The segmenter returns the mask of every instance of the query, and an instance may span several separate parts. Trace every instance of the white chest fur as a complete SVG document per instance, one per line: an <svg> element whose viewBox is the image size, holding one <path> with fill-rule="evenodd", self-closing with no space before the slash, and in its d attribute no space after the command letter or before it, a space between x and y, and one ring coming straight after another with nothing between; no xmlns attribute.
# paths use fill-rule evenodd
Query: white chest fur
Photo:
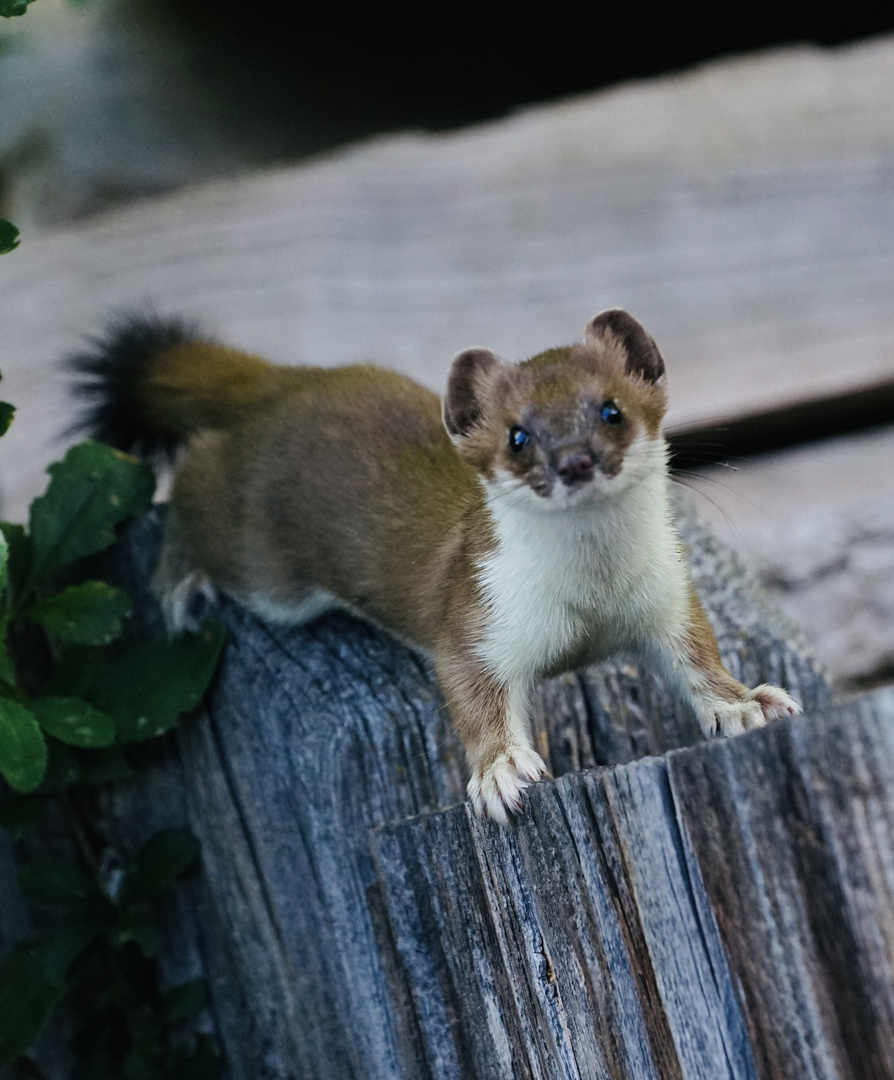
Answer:
<svg viewBox="0 0 894 1080"><path fill-rule="evenodd" d="M481 563L479 578L487 616L485 636L479 649L483 660L502 681L529 682L543 672L560 668L565 657L596 659L622 648L635 648L657 634L671 633L680 623L686 604L687 580L676 532L668 516L667 477L663 470L609 493L561 510L539 503L528 490L507 496L495 487L487 493L497 539L496 549Z"/></svg>

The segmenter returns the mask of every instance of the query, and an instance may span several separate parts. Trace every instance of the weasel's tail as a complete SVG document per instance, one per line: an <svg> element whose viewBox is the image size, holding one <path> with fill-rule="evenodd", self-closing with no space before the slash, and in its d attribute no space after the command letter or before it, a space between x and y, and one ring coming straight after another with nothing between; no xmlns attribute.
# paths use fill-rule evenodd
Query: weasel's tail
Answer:
<svg viewBox="0 0 894 1080"><path fill-rule="evenodd" d="M160 463L173 457L178 447L199 429L228 427L274 395L278 367L260 358L210 341L186 321L149 315L127 315L118 317L103 334L91 340L87 349L65 362L76 378L74 393L86 406L72 430Z"/></svg>

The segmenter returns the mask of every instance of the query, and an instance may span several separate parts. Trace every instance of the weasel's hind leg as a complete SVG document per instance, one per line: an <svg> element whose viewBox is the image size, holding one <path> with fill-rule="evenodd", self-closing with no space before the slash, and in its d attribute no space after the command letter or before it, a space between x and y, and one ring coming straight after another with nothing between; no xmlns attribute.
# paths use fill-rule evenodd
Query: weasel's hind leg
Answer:
<svg viewBox="0 0 894 1080"><path fill-rule="evenodd" d="M195 632L216 605L218 597L217 590L209 575L196 566L184 537L178 530L170 512L158 565L152 580L152 591L159 601L167 630L171 636L185 631Z"/></svg>
<svg viewBox="0 0 894 1080"><path fill-rule="evenodd" d="M181 579L169 592L159 596L167 630L173 635L184 631L197 632L202 623L206 620L217 603L218 597L216 588L208 577L199 571L194 571Z"/></svg>

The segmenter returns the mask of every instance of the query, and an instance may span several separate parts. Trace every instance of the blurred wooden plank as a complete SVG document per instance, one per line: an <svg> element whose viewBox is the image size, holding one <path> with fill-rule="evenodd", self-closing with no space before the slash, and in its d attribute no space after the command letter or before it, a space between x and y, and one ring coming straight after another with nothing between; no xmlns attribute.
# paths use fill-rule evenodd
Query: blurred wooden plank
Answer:
<svg viewBox="0 0 894 1080"><path fill-rule="evenodd" d="M690 469L704 465L706 460L722 462L771 453L778 450L864 431L869 428L894 422L894 379L841 391L831 396L810 395L806 389L801 400L752 413L744 412L721 421L709 420L670 429L668 435L674 467Z"/></svg>
<svg viewBox="0 0 894 1080"><path fill-rule="evenodd" d="M894 501L894 423L742 460L734 457L715 465L702 465L692 477L691 493L695 496L699 512L727 542L732 542L741 553L751 555L751 537L765 532L768 538L777 529L799 530L798 520L823 517L827 529L832 527L833 516L842 523L874 505ZM703 449L708 461L716 461L715 448L710 444Z"/></svg>
<svg viewBox="0 0 894 1080"><path fill-rule="evenodd" d="M26 237L19 251L0 260L0 310L6 395L21 407L6 443L2 476L5 514L21 514L71 412L52 364L117 307L146 305L200 317L215 335L282 361L337 364L368 356L405 370L440 390L450 358L461 348L480 342L516 358L576 337L593 311L615 304L632 310L657 338L669 363L672 424L781 407L811 394L836 394L891 375L894 368L894 243L894 209L889 182L894 146L894 39L886 38L834 51L800 48L716 63L694 71L533 110L481 128L440 136L405 135L380 139L307 164L152 200L75 227Z"/></svg>
<svg viewBox="0 0 894 1080"><path fill-rule="evenodd" d="M748 459L733 459L727 467L703 468L685 478L702 516L759 576L774 599L808 633L814 651L840 689L851 693L894 681L894 426L890 425Z"/></svg>

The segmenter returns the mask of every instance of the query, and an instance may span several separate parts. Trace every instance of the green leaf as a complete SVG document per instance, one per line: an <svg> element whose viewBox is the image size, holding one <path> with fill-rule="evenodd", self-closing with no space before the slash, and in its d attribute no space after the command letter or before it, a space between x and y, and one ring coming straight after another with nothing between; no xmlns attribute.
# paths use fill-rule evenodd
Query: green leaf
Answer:
<svg viewBox="0 0 894 1080"><path fill-rule="evenodd" d="M39 821L47 804L46 798L42 796L21 796L9 794L0 804L0 826L6 830L13 841L18 841L28 835Z"/></svg>
<svg viewBox="0 0 894 1080"><path fill-rule="evenodd" d="M89 999L87 1003L79 1001L79 1010L84 1007L85 1017L73 1041L73 1049L77 1067L71 1074L71 1080L108 1080L120 1077L121 1042L120 1033L127 1020L120 1015L120 1011L99 1007L95 999Z"/></svg>
<svg viewBox="0 0 894 1080"><path fill-rule="evenodd" d="M176 639L132 646L107 662L84 693L115 718L120 742L142 741L160 735L173 727L180 716L193 710L201 700L215 671L225 637L223 623L209 619L197 634L182 636Z"/></svg>
<svg viewBox="0 0 894 1080"><path fill-rule="evenodd" d="M208 992L207 983L204 978L198 978L174 987L165 997L162 1003L160 1017L163 1024L172 1025L192 1018L208 1005Z"/></svg>
<svg viewBox="0 0 894 1080"><path fill-rule="evenodd" d="M30 514L30 532L34 549L31 580L41 580L79 559L107 548L115 540L114 527L130 516L149 508L154 487L154 476L149 466L128 455L97 442L87 441L72 448L62 461L49 466L51 480L46 493L32 502Z"/></svg>
<svg viewBox="0 0 894 1080"><path fill-rule="evenodd" d="M0 436L5 435L12 423L16 409L16 407L6 402L0 401Z"/></svg>
<svg viewBox="0 0 894 1080"><path fill-rule="evenodd" d="M122 907L138 901L152 899L166 891L186 872L198 856L199 843L188 829L173 828L164 830L152 836L139 850L131 868L125 877L117 900Z"/></svg>
<svg viewBox="0 0 894 1080"><path fill-rule="evenodd" d="M166 1080L169 1071L165 1068L165 1054L158 1040L158 1032L151 1023L144 1023L142 1029L138 1031L124 1058L120 1070L120 1080Z"/></svg>
<svg viewBox="0 0 894 1080"><path fill-rule="evenodd" d="M21 867L18 876L19 883L23 896L31 903L43 907L72 911L82 911L101 903L104 897L91 877L74 864L61 861L44 859L31 862Z"/></svg>
<svg viewBox="0 0 894 1080"><path fill-rule="evenodd" d="M63 641L80 644L95 645L108 644L119 636L123 618L130 613L132 605L129 597L125 592L102 581L90 581L67 588L57 595L43 599L25 611L23 617L37 622L46 630Z"/></svg>
<svg viewBox="0 0 894 1080"><path fill-rule="evenodd" d="M63 790L81 781L81 770L78 759L78 751L69 745L51 738L47 742L48 762L42 790L49 793ZM93 753L101 753L104 751L93 751Z"/></svg>
<svg viewBox="0 0 894 1080"><path fill-rule="evenodd" d="M106 784L131 777L137 772L126 760L121 747L114 745L104 748L80 749L52 738L48 738L48 764L42 790L49 793L66 789L75 786L93 786Z"/></svg>
<svg viewBox="0 0 894 1080"><path fill-rule="evenodd" d="M13 607L24 585L30 570L32 554L32 543L23 525L6 522L0 522L0 528L8 549L7 573L10 588L7 604L7 609Z"/></svg>
<svg viewBox="0 0 894 1080"><path fill-rule="evenodd" d="M9 622L8 618L4 613L0 618L0 680L11 686L15 685L15 669L7 650L7 637ZM9 546L5 536L0 532L0 597L4 596L8 583ZM8 610L8 602L3 604L2 611Z"/></svg>
<svg viewBox="0 0 894 1080"><path fill-rule="evenodd" d="M107 784L129 778L135 775L136 771L127 761L121 747L115 745L102 749L92 749L87 753L79 754L77 784L93 786Z"/></svg>
<svg viewBox="0 0 894 1080"><path fill-rule="evenodd" d="M65 985L67 990L72 980L72 967L90 945L99 938L107 928L115 910L110 903L93 905L73 914L52 936L41 943L41 957L45 974L49 982L55 985Z"/></svg>
<svg viewBox="0 0 894 1080"><path fill-rule="evenodd" d="M8 220L0 218L0 254L9 253L19 245L19 230ZM7 18L25 13L28 0L0 0L0 15Z"/></svg>
<svg viewBox="0 0 894 1080"><path fill-rule="evenodd" d="M75 645L65 649L53 665L45 690L48 695L63 697L81 697L93 701L89 689L98 683L101 673L108 661L108 650L100 647Z"/></svg>
<svg viewBox="0 0 894 1080"><path fill-rule="evenodd" d="M0 771L14 789L26 793L35 789L41 782L46 771L47 753L45 741L33 714L21 704L0 695Z"/></svg>
<svg viewBox="0 0 894 1080"><path fill-rule="evenodd" d="M6 641L8 626L8 618L0 618L0 683L5 683L10 689L16 686L16 672L14 663L8 652Z"/></svg>
<svg viewBox="0 0 894 1080"><path fill-rule="evenodd" d="M31 700L29 707L44 731L67 744L84 748L96 748L109 747L115 742L116 730L112 717L80 699L73 697L49 697Z"/></svg>
<svg viewBox="0 0 894 1080"><path fill-rule="evenodd" d="M64 993L64 987L48 978L44 963L43 950L39 942L26 942L15 946L0 963L0 1062L10 1061L25 1051L37 1037L50 1013Z"/></svg>
<svg viewBox="0 0 894 1080"><path fill-rule="evenodd" d="M40 1032L50 1013L68 989L69 970L76 959L98 935L100 926L94 918L77 918L47 940L23 942L15 946L0 963L0 1062L12 1060L28 1049Z"/></svg>

